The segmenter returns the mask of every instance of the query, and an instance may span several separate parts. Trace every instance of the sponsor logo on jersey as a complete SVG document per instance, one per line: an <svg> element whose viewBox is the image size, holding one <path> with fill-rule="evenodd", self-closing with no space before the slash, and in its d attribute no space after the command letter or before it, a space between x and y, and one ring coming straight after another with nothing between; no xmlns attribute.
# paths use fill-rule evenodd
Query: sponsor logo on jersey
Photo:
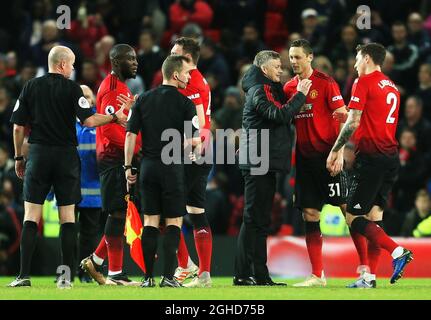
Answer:
<svg viewBox="0 0 431 320"><path fill-rule="evenodd" d="M312 104L310 103L308 104L304 104L300 111L300 113L304 113L309 111L312 110Z"/></svg>
<svg viewBox="0 0 431 320"><path fill-rule="evenodd" d="M336 96L332 97L332 102L335 102L343 99L341 95Z"/></svg>
<svg viewBox="0 0 431 320"><path fill-rule="evenodd" d="M361 100L357 97L353 96L351 97L351 101L355 102L359 102Z"/></svg>

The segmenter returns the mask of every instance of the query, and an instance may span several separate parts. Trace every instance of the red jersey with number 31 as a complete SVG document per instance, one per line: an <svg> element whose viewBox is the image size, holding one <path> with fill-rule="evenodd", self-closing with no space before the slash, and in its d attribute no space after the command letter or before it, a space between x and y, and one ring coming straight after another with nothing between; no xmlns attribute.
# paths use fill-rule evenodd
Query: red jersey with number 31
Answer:
<svg viewBox="0 0 431 320"><path fill-rule="evenodd" d="M204 109L205 117L205 124L204 129L208 129L201 133L201 137L202 141L208 141L204 144L205 146L208 142L209 131L211 126L210 122L211 120L211 96L210 87L208 83L198 69L194 69L189 72L191 77L185 89L178 89L180 93L189 98L196 106L202 104ZM199 128L199 123L198 118L199 117L195 116L192 121L195 128Z"/></svg>
<svg viewBox="0 0 431 320"><path fill-rule="evenodd" d="M352 89L351 99L348 105L349 109L363 110L362 115L360 120L360 124L353 137L356 147L359 153L375 155L375 154L392 155L398 153L398 144L395 137L398 120L399 107L400 101L400 94L394 83L380 71L375 71L371 73L360 77L355 80Z"/></svg>

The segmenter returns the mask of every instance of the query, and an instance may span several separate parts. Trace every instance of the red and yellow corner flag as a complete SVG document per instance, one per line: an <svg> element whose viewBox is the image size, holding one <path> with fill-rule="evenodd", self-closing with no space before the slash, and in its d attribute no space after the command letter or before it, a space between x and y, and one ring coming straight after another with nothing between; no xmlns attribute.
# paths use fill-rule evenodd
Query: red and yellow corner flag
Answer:
<svg viewBox="0 0 431 320"><path fill-rule="evenodd" d="M127 207L127 211L124 234L126 238L126 242L130 245L130 254L132 258L144 273L146 273L145 263L144 263L141 239L143 228L139 213L134 203L127 197L128 206Z"/></svg>

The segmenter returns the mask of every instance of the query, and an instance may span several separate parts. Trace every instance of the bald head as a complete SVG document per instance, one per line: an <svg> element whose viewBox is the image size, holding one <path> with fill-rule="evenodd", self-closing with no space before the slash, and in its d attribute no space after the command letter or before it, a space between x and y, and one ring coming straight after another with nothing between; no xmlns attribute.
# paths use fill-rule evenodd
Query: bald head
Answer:
<svg viewBox="0 0 431 320"><path fill-rule="evenodd" d="M69 78L73 69L73 64L75 60L75 56L71 49L67 47L63 46L54 46L50 51L48 57L48 62L49 72L58 73L62 74L67 78Z"/></svg>
<svg viewBox="0 0 431 320"><path fill-rule="evenodd" d="M50 68L58 65L59 64L63 61L69 60L70 59L74 57L72 50L67 47L63 46L54 46L50 51L48 57L48 64Z"/></svg>

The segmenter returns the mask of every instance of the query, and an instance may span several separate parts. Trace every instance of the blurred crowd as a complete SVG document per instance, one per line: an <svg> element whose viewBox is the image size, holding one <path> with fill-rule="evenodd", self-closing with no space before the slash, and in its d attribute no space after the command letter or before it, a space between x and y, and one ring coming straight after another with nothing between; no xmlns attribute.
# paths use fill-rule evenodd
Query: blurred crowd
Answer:
<svg viewBox="0 0 431 320"><path fill-rule="evenodd" d="M211 86L212 127L237 130L241 128L244 95L239 82L258 51L268 48L280 52L284 74L282 81L286 82L293 76L289 63L288 47L291 41L300 38L309 39L314 49L314 67L332 76L338 83L346 103L350 100L350 91L355 77L354 64L357 44L377 41L386 46L388 51L383 70L398 86L402 97L398 133L401 169L385 216L385 227L390 235L415 236L431 236L431 198L431 4L424 0L359 0L129 0L125 1L113 0L74 1L68 0L12 1L0 11L0 268L18 248L17 243L22 221L22 185L14 173L12 127L9 121L16 100L25 82L47 72L47 56L50 49L59 44L70 47L76 55L75 70L73 80L89 86L95 94L103 78L110 72L109 51L115 43L127 43L135 47L139 64L137 77L127 82L133 94L139 94L161 84L160 68L175 39L180 36L195 37L201 44L201 57L197 66ZM243 201L243 182L236 165L215 165L208 180L206 210L212 226L213 233L234 235L238 233L242 215ZM273 211L273 233L301 235L303 231L301 214L291 205L295 181L294 168L290 175L280 176ZM356 25L358 16L356 12L358 5L368 5L371 9L371 29L359 29ZM67 5L71 10L70 29L58 29L56 20L63 12L57 13L58 5ZM354 160L354 146L346 148L347 169ZM233 135L225 139L228 144L238 144L238 139Z"/></svg>

